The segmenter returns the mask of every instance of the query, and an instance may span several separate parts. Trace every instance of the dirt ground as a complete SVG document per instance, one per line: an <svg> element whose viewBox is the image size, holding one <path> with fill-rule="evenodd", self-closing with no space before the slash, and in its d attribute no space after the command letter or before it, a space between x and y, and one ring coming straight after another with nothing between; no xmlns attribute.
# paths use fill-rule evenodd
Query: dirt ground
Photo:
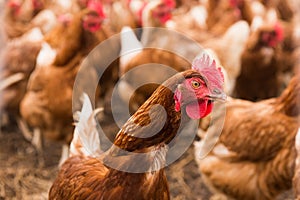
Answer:
<svg viewBox="0 0 300 200"><path fill-rule="evenodd" d="M0 200L40 200L47 199L48 191L58 171L57 166L61 151L61 144L47 142L45 150L45 167L38 167L37 153L34 147L28 142L24 138L21 133L15 125L11 125L8 127L2 128L0 135ZM172 197L175 200L209 200L211 195L203 183L195 162L193 156L193 148L191 147L181 158L166 169ZM280 200L289 200L293 199L290 191L281 196Z"/></svg>

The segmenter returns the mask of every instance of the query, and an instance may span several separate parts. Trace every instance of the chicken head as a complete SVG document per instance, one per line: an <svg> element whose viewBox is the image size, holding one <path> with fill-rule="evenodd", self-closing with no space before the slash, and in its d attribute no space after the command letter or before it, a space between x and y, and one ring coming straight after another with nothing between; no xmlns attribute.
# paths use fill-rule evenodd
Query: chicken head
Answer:
<svg viewBox="0 0 300 200"><path fill-rule="evenodd" d="M105 16L102 5L99 1L89 1L87 7L89 11L87 12L83 18L83 26L85 30L87 30L91 32L95 32L99 30L103 21L105 18Z"/></svg>
<svg viewBox="0 0 300 200"><path fill-rule="evenodd" d="M176 5L174 0L162 0L157 6L155 10L153 10L153 17L158 19L162 24L164 24L169 20L171 19L172 15L171 16L171 11L175 8L175 4Z"/></svg>
<svg viewBox="0 0 300 200"><path fill-rule="evenodd" d="M220 68L217 68L214 59L211 63L209 56L204 54L201 58L196 58L193 62L192 68L200 72L202 76L200 77L195 77L187 78L183 83L178 85L174 95L175 105L175 110L179 111L184 108L188 116L193 119L199 119L204 117L208 115L212 111L213 105L213 101L218 99L222 100L226 100L226 95L222 92L223 90L224 78Z"/></svg>
<svg viewBox="0 0 300 200"><path fill-rule="evenodd" d="M17 16L20 12L21 6L21 2L17 0L11 0L7 2L7 6L9 7L11 11L13 16Z"/></svg>
<svg viewBox="0 0 300 200"><path fill-rule="evenodd" d="M260 35L261 41L264 45L270 47L274 47L283 40L283 30L282 26L278 23L276 23L272 28L271 30L263 30Z"/></svg>
<svg viewBox="0 0 300 200"><path fill-rule="evenodd" d="M32 0L32 3L34 10L39 11L37 10L42 10L43 9L45 5L43 4L45 4L43 0Z"/></svg>
<svg viewBox="0 0 300 200"><path fill-rule="evenodd" d="M174 9L176 4L174 0L155 0L148 3L143 10L142 15L142 25L148 27L159 27L164 26L167 21L171 19L172 15L171 13L173 9Z"/></svg>

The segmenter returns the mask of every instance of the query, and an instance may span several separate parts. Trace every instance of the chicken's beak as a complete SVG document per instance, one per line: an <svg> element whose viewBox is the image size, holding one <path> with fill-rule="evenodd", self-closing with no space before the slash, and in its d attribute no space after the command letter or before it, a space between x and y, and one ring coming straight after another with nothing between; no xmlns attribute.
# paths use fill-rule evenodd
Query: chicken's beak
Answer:
<svg viewBox="0 0 300 200"><path fill-rule="evenodd" d="M214 89L208 97L212 100L221 101L221 102L225 102L227 98L227 95L224 93L225 92L218 89Z"/></svg>

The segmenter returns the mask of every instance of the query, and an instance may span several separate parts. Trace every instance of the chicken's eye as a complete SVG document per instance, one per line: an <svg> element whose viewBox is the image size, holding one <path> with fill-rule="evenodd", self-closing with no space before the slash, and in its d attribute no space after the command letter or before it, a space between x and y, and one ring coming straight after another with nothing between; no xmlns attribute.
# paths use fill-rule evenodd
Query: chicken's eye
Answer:
<svg viewBox="0 0 300 200"><path fill-rule="evenodd" d="M195 89L199 88L201 84L197 81L192 80L194 81L191 82L192 87Z"/></svg>

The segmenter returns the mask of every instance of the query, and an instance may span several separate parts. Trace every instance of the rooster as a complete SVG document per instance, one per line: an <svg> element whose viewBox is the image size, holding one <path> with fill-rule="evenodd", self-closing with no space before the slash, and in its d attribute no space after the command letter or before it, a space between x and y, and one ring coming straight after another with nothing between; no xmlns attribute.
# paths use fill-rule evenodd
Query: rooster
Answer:
<svg viewBox="0 0 300 200"><path fill-rule="evenodd" d="M72 141L71 149L78 148L67 161L63 165L49 192L49 199L153 199L170 199L168 184L163 168L165 164L168 143L175 137L180 124L184 124L191 119L198 119L203 117L210 113L212 109L214 100L222 99L226 98L222 90L223 79L220 70L216 68L215 63L205 56L195 59L192 69L176 74L159 86L153 94L125 124L119 132L112 147L107 151L103 153L97 153L97 132L86 128L91 127L92 115L92 111L88 112L82 112L79 123L76 128L79 137L73 137L79 141ZM166 121L161 124L162 110L155 106L157 104L164 107ZM149 131L155 129L157 130L158 126L161 127L156 135L151 135ZM135 169L146 170L138 173L130 171ZM138 156L131 157L129 153L134 153Z"/></svg>
<svg viewBox="0 0 300 200"><path fill-rule="evenodd" d="M30 78L26 94L20 105L20 109L21 115L28 125L34 128L33 142L42 158L42 141L43 137L54 140L64 141L68 144L72 138L73 127L72 108L72 95L74 82L80 65L82 61L85 57L97 44L106 39L109 35L102 25L103 18L102 14L101 5L91 3L88 8L75 15L71 22L65 24L61 24L48 34L45 39L48 43L45 41L37 59L37 66ZM67 146L65 146L61 161L63 161L67 154ZM57 96L58 92L63 95ZM40 159L42 165L42 160Z"/></svg>
<svg viewBox="0 0 300 200"><path fill-rule="evenodd" d="M205 147L205 143L199 142L195 144L195 156L203 179L212 192L222 193L229 197L236 199L251 200L272 200L283 191L291 188L296 155L295 142L295 138L299 125L299 120L300 76L298 73L290 82L288 86L279 97L257 102L252 102L244 100L234 99L226 101L226 112L224 125L217 144L209 154L203 159L198 159L201 148ZM215 121L211 130L214 130L214 125ZM210 130L208 128L208 135Z"/></svg>

